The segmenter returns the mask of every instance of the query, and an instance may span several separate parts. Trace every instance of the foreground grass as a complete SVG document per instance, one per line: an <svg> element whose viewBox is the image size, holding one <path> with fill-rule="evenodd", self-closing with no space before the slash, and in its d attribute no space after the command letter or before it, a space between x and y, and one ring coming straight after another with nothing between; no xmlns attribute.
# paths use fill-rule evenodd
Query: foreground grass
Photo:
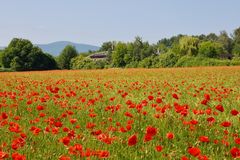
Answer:
<svg viewBox="0 0 240 160"><path fill-rule="evenodd" d="M231 159L235 156L232 151L234 147L239 149L238 141L240 132L239 114L233 115L232 110L239 112L240 104L240 67L201 67L197 68L155 69L121 69L73 71L56 71L9 73L0 73L0 153L4 153L6 158L11 158L13 153L18 153L19 157L33 160L48 159L80 159L97 159L101 158L116 159L179 159L184 158L195 159ZM191 153L190 148L199 149L200 153ZM231 126L223 127L222 122L229 122ZM136 141L131 141L132 136L136 136ZM240 152L236 149L236 155Z"/></svg>

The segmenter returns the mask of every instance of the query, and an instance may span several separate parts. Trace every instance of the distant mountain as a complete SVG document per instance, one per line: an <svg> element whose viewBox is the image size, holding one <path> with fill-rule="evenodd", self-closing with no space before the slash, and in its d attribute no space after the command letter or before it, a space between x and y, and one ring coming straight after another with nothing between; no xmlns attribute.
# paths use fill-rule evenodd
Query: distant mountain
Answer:
<svg viewBox="0 0 240 160"><path fill-rule="evenodd" d="M95 51L99 49L99 47L97 46L92 45L84 44L75 43L67 41L57 41L59 42L55 42L47 44L36 44L36 46L38 46L40 48L45 52L54 55L52 56L57 56L61 53L60 52L66 47L64 46L71 45L75 46L76 50L80 53L82 52L86 52L90 50Z"/></svg>
<svg viewBox="0 0 240 160"><path fill-rule="evenodd" d="M6 47L1 47L0 45L0 50L2 50Z"/></svg>

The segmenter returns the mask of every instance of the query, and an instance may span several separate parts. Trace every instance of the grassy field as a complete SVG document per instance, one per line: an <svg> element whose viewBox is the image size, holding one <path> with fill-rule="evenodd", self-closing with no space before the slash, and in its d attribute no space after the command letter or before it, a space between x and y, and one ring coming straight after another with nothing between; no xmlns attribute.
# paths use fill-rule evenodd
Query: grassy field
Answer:
<svg viewBox="0 0 240 160"><path fill-rule="evenodd" d="M240 67L200 67L198 68L154 69L121 69L70 71L19 72L0 73L0 159L54 160L83 159L96 159L105 158L114 160L121 159L126 160L143 159L147 160L156 159L171 159L176 160L181 159L220 160L240 158Z"/></svg>

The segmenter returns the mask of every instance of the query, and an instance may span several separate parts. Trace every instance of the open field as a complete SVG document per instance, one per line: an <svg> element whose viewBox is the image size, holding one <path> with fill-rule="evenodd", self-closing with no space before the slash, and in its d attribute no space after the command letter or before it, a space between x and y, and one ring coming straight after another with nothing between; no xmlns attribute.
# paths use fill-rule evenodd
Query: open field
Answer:
<svg viewBox="0 0 240 160"><path fill-rule="evenodd" d="M195 68L155 69L117 69L99 70L65 71L23 72L0 73L0 159L8 159L47 160L59 159L63 160L74 159L97 159L101 158L130 160L139 159L180 159L184 160L191 159L198 159L203 160L207 159L218 160L240 158L240 67L201 67Z"/></svg>

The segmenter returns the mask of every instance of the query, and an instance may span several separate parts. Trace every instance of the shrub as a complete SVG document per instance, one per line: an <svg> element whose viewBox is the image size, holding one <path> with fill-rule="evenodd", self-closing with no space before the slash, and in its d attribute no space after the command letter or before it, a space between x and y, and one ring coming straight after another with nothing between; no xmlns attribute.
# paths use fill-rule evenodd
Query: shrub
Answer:
<svg viewBox="0 0 240 160"><path fill-rule="evenodd" d="M175 67L185 67L202 66L229 66L231 62L232 61L225 59L227 60L216 59L214 58L200 57L182 56L184 57L181 57L175 65Z"/></svg>
<svg viewBox="0 0 240 160"><path fill-rule="evenodd" d="M220 57L220 55L226 53L226 51L221 43L209 41L204 41L206 42L202 42L199 46L199 53L198 53L200 56L214 58Z"/></svg>
<svg viewBox="0 0 240 160"><path fill-rule="evenodd" d="M240 65L240 57L234 57L231 61L230 65L235 66L236 66Z"/></svg>
<svg viewBox="0 0 240 160"><path fill-rule="evenodd" d="M158 61L157 64L154 65L154 66L159 68L160 67L174 67L177 62L179 58L180 57L172 52L168 52L168 53L161 54L158 58L160 58L156 61Z"/></svg>

